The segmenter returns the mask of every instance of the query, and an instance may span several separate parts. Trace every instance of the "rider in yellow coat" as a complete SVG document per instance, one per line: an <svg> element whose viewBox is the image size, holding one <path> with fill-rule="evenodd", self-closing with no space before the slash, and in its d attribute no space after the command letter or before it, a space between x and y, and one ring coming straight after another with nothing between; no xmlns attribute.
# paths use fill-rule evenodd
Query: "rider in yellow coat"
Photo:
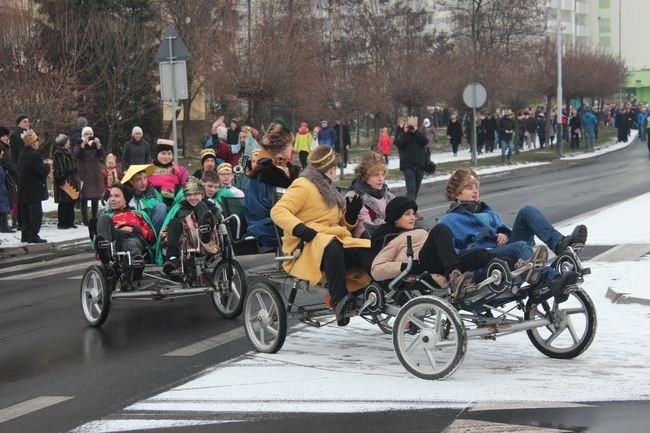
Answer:
<svg viewBox="0 0 650 433"><path fill-rule="evenodd" d="M357 196L345 202L332 183L336 176L338 156L329 145L320 145L309 154L309 165L291 185L282 197L271 210L272 220L283 230L282 249L284 254L291 254L301 246L301 254L297 259L283 263L286 271L291 275L309 281L313 286L324 279L328 281L332 307L334 307L339 325L343 326L349 322L348 314L354 305L354 298L347 294L368 284L369 277L364 275L346 283L346 270L357 267L368 273L372 262L369 240L353 238L349 229L355 227L362 204L361 199Z"/></svg>

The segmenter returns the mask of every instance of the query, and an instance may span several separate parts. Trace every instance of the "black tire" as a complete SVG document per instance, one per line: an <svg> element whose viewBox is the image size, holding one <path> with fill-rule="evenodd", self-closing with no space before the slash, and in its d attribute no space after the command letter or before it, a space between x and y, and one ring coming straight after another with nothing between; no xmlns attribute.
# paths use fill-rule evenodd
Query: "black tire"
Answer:
<svg viewBox="0 0 650 433"><path fill-rule="evenodd" d="M109 313L111 302L111 288L108 283L105 270L101 265L92 265L85 271L81 281L80 296L82 313L89 326L94 327L99 327L103 325Z"/></svg>
<svg viewBox="0 0 650 433"><path fill-rule="evenodd" d="M403 306L396 317L393 328L393 344L397 357L406 370L420 378L430 380L438 380L443 379L453 374L462 363L467 349L467 340L465 327L459 314L455 308L445 300L431 296L423 296L412 299Z"/></svg>
<svg viewBox="0 0 650 433"><path fill-rule="evenodd" d="M247 337L251 345L257 352L270 353L275 353L280 350L283 345L286 338L287 330L287 318L285 305L277 291L272 285L266 282L257 282L246 295L244 303L244 326Z"/></svg>
<svg viewBox="0 0 650 433"><path fill-rule="evenodd" d="M384 333L389 335L392 334L393 330L394 317L389 315L379 313L381 314L376 314L372 315L374 322L380 329Z"/></svg>
<svg viewBox="0 0 650 433"><path fill-rule="evenodd" d="M241 264L237 261L233 259L226 259L221 261L215 266L212 277L212 283L215 290L212 294L211 299L214 306L220 316L229 319L236 318L241 314L247 289L248 287L246 274Z"/></svg>
<svg viewBox="0 0 650 433"><path fill-rule="evenodd" d="M548 300L539 302L529 298L524 315L526 320L549 317L553 320L551 325L527 330L528 337L532 343L540 352L549 357L560 359L571 359L577 357L589 347L595 336L597 325L597 318L594 303L585 291L579 289L570 293L567 301L551 306L550 303L557 303L552 298ZM545 306L551 311L546 314ZM575 321L579 321L576 326Z"/></svg>

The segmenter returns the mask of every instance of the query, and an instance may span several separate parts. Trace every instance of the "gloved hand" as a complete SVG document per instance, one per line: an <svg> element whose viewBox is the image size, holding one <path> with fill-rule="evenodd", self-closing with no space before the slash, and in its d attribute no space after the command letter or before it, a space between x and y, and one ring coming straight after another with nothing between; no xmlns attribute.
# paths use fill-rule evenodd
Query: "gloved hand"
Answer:
<svg viewBox="0 0 650 433"><path fill-rule="evenodd" d="M306 243L310 242L316 237L317 233L316 231L310 228L303 223L300 223L293 229L292 234L300 239Z"/></svg>
<svg viewBox="0 0 650 433"><path fill-rule="evenodd" d="M363 201L359 195L354 195L351 199L346 196L346 202L345 219L348 224L352 225L356 224L359 214L363 206Z"/></svg>

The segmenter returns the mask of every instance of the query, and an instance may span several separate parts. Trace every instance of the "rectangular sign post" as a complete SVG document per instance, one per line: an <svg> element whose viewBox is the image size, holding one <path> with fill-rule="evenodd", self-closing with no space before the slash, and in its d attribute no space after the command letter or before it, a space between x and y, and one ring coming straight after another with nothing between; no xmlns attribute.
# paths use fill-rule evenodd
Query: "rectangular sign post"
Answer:
<svg viewBox="0 0 650 433"><path fill-rule="evenodd" d="M172 131L172 139L174 143L174 163L178 165L177 120L178 100L188 99L187 67L186 62L191 56L185 45L174 28L170 26L165 33L158 52L156 58L159 64L159 68L161 85L161 100L171 101Z"/></svg>

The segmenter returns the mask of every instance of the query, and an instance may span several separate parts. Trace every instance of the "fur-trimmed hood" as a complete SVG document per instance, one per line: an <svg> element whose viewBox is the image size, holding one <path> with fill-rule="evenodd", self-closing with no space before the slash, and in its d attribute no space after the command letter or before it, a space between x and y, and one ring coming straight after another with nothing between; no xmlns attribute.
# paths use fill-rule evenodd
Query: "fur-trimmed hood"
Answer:
<svg viewBox="0 0 650 433"><path fill-rule="evenodd" d="M301 173L301 177L304 177L313 182L323 197L324 200L329 207L336 205L341 209L344 209L344 201L342 196L338 192L332 182L327 176L311 166L307 166Z"/></svg>

